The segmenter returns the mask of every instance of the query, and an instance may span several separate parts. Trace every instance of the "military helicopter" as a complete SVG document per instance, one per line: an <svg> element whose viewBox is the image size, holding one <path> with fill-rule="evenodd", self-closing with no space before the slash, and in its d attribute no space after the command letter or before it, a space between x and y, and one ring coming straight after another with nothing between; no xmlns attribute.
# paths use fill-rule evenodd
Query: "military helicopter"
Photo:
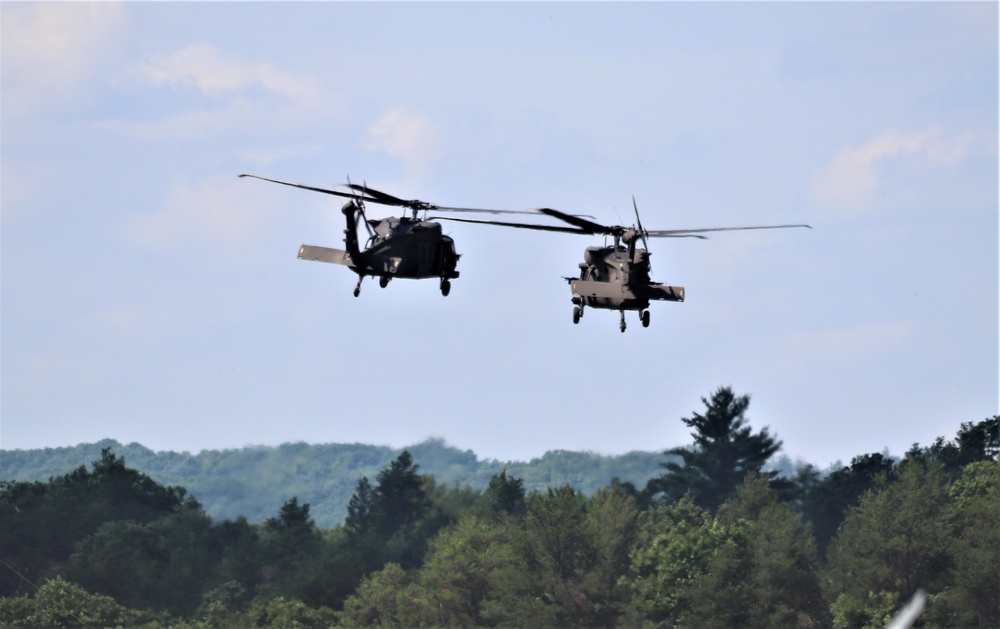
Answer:
<svg viewBox="0 0 1000 629"><path fill-rule="evenodd" d="M620 316L620 332L626 331L625 311L637 311L643 327L648 327L650 322L649 306L651 301L684 302L685 289L652 281L647 238L665 238L688 237L705 239L704 232L812 227L804 224L744 227L729 227L674 230L647 230L642 227L634 197L632 198L637 222L633 227L602 225L578 215L569 215L550 208L541 208L536 211L560 220L572 226L537 225L458 218L440 217L445 220L478 223L568 233L612 236L615 242L610 246L591 246L586 249L583 262L579 263L579 277L565 277L571 287L574 324L578 324L587 306L597 309L619 310ZM636 240L641 240L645 249L636 247Z"/></svg>
<svg viewBox="0 0 1000 629"><path fill-rule="evenodd" d="M360 295L361 283L366 276L378 277L380 286L384 288L395 278L416 279L439 278L441 295L448 296L451 289L451 280L460 276L456 269L460 254L456 253L453 238L443 234L441 224L425 218L418 218L418 213L431 211L503 214L533 214L519 211L445 207L418 200L404 200L366 186L349 183L343 184L350 192L321 188L248 174L242 174L238 177L248 177L350 199L341 209L346 219L345 250L302 244L297 255L299 259L345 265L360 276L353 293L356 298ZM368 219L365 213L365 203L409 208L411 216ZM369 235L364 251L359 247L358 232L359 216Z"/></svg>

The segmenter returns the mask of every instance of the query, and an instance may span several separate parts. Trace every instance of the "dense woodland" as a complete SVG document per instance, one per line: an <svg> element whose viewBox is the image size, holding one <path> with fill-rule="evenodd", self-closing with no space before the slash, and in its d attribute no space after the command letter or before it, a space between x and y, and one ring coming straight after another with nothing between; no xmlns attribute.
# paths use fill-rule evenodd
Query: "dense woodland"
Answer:
<svg viewBox="0 0 1000 629"><path fill-rule="evenodd" d="M493 475L504 471L523 480L527 492L569 484L589 496L615 478L641 486L662 471L663 453L636 451L621 455L603 455L587 452L551 451L528 462L481 460L472 451L453 448L440 439L432 439L400 449L363 444L321 444L289 443L276 447L252 446L229 450L208 450L197 453L155 452L137 443L125 445L111 439L70 447L4 451L0 456L0 479L25 481L46 480L95 461L107 447L134 468L164 485L181 486L198 499L208 515L217 521L242 517L257 524L272 516L291 495L311 505L310 514L320 528L332 528L347 517L347 507L360 477L372 478L406 449L420 465L421 474L433 475L438 484L467 486L484 491ZM795 464L780 456L771 463L791 472Z"/></svg>
<svg viewBox="0 0 1000 629"><path fill-rule="evenodd" d="M214 519L186 487L163 484L131 466L108 446L93 463L41 480L0 481L0 627L477 627L882 627L918 589L927 592L928 602L917 627L999 627L1000 619L1000 416L963 424L957 435L923 446L916 444L898 461L879 453L859 454L847 466L825 474L806 464L787 475L766 467L782 445L766 428L755 432L745 417L750 399L722 387L703 400L704 408L681 420L692 430L693 444L660 454L660 470L643 484L616 478L588 493L568 482L528 490L524 479L506 468L493 472L483 489L439 481L407 450L355 482L343 520L332 526L316 525L313 503L291 494L269 517L255 523L242 516Z"/></svg>

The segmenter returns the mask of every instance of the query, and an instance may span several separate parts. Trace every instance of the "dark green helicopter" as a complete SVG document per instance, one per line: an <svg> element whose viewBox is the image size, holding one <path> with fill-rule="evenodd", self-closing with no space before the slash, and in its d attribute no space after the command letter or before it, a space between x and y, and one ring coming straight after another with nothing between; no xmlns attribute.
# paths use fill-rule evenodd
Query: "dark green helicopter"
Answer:
<svg viewBox="0 0 1000 629"><path fill-rule="evenodd" d="M350 183L342 184L349 192L322 188L241 173L240 177L251 177L271 182L350 199L341 209L346 219L345 250L312 245L301 245L298 254L299 259L346 265L360 277L353 294L359 297L362 280L367 276L378 277L380 286L384 289L392 279L415 279L438 278L442 295L447 296L451 289L451 280L459 277L457 266L460 255L456 251L453 239L442 233L441 224L426 218L427 211L503 214L535 214L531 212L503 210L445 207L418 200L406 200L360 185ZM368 219L365 213L365 203L409 208L411 216ZM358 237L358 222L366 227L369 237L364 249L360 247Z"/></svg>
<svg viewBox="0 0 1000 629"><path fill-rule="evenodd" d="M586 307L620 311L620 332L626 331L625 311L638 311L642 327L648 327L650 322L649 304L653 301L684 302L685 289L652 281L647 238L664 238L691 237L705 239L704 232L812 227L803 224L766 226L709 228L674 230L645 230L642 226L635 201L633 197L636 220L635 226L605 226L578 215L570 215L548 208L540 208L537 212L561 220L571 226L545 225L534 225L459 218L439 217L444 220L488 224L566 233L612 236L614 240L613 245L593 246L586 248L583 262L579 263L579 277L565 277L571 287L574 325L580 322ZM644 248L637 248L636 240L641 240Z"/></svg>

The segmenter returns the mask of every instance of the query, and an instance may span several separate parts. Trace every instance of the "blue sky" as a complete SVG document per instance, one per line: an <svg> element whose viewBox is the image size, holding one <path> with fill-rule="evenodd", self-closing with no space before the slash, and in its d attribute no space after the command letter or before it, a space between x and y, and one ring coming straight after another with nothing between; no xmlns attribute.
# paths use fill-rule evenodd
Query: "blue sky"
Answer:
<svg viewBox="0 0 1000 629"><path fill-rule="evenodd" d="M886 448L897 455L998 412L998 16L996 3L2 3L1 10L2 323L0 448L61 447L108 437L161 450L195 451L297 441L408 445L433 436L485 458L526 460L557 448L613 453L660 450L692 442L683 422L720 385L751 395L749 423L779 436L785 454L822 466ZM450 297L442 298L434 281L367 282L356 300L349 270L295 259L299 244L342 246L340 203L322 195L236 177L244 172L328 187L352 178L396 195L445 205L517 209L547 206L614 224L631 222L633 194L649 230L809 222L815 229L733 233L651 242L654 280L687 288L687 302L653 304L651 326L618 331L616 313L593 311L574 327L565 276L575 274L585 248L601 238L456 224L445 225L463 255Z"/></svg>

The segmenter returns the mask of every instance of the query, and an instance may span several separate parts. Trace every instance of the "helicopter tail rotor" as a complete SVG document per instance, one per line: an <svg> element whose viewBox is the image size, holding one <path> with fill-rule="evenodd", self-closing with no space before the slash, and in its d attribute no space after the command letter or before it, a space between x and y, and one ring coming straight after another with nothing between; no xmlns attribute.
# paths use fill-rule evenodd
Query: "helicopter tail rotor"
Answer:
<svg viewBox="0 0 1000 629"><path fill-rule="evenodd" d="M636 218L636 223L639 237L641 238L644 247L648 253L649 248L646 236L646 232L643 228L641 224L641 220L638 213L637 204L634 195L632 197L634 210Z"/></svg>
<svg viewBox="0 0 1000 629"><path fill-rule="evenodd" d="M360 191L361 195L355 194L353 196L353 200L357 208L366 230L371 238L374 234L369 223L365 212L364 199L368 197L366 190L366 184L359 189L350 183L350 177L348 176L348 183L347 187L356 192Z"/></svg>

